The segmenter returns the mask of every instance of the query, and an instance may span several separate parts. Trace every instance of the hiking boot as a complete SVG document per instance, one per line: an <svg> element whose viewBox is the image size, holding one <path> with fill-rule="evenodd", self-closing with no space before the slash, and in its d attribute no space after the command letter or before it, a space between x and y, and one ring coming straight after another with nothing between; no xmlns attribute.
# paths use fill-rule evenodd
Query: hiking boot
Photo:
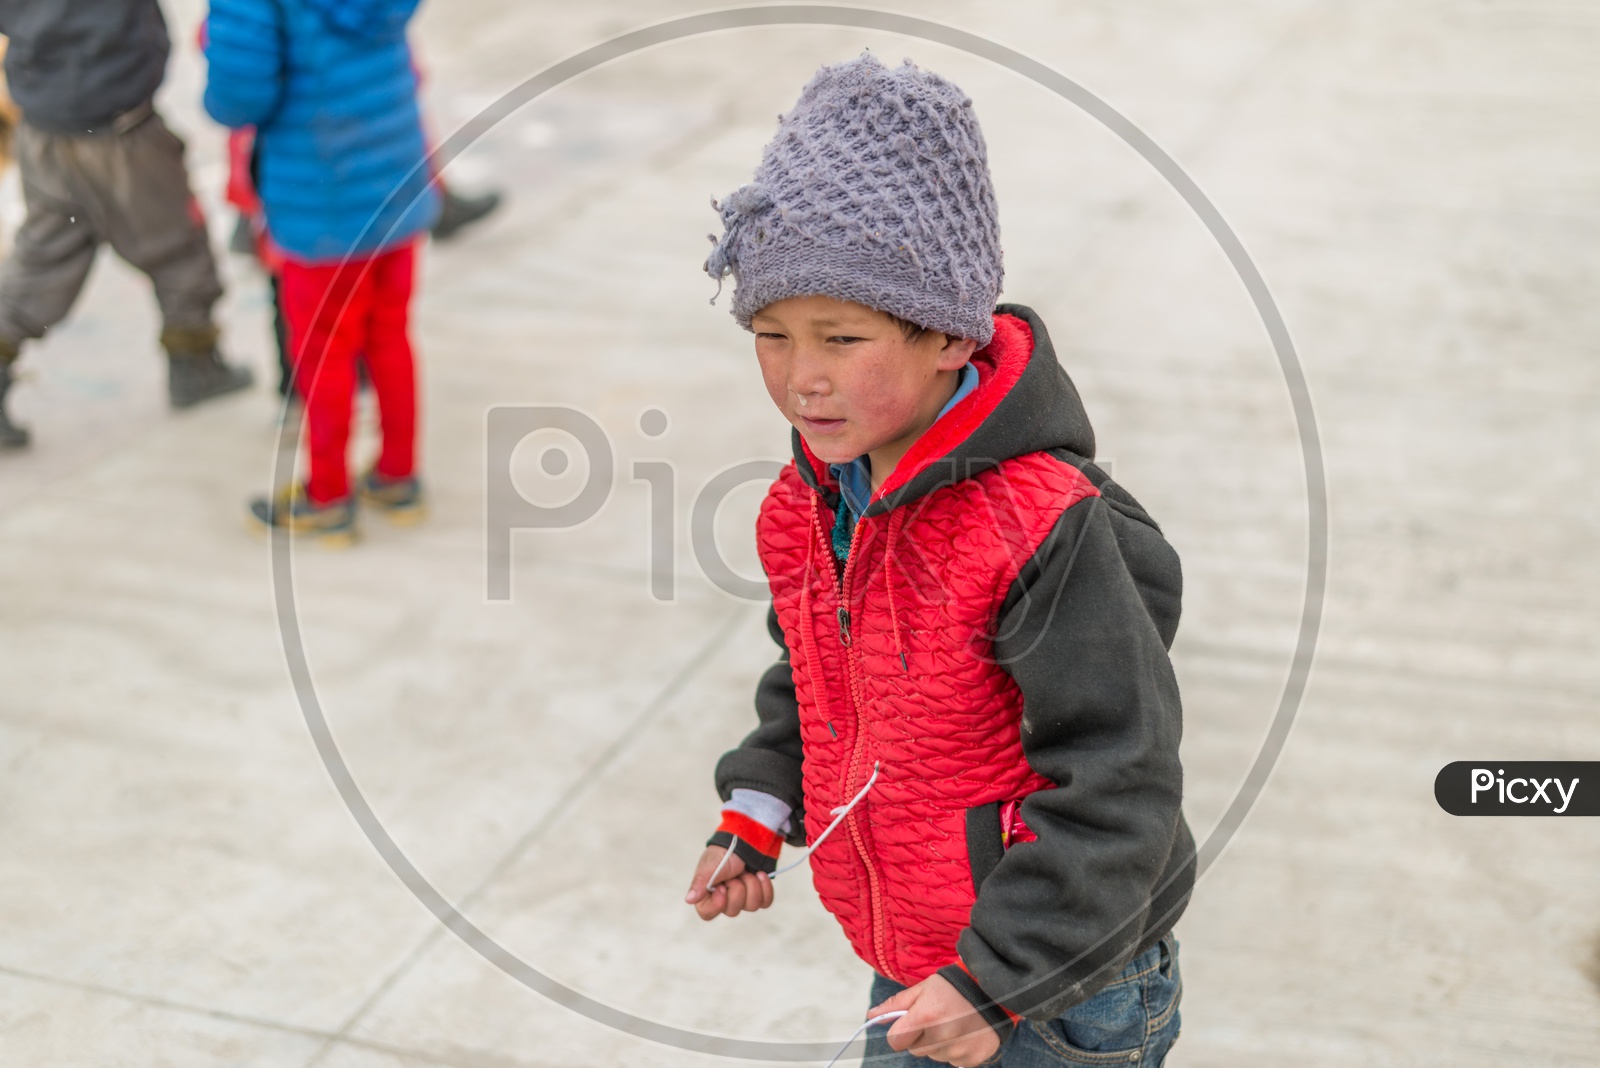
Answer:
<svg viewBox="0 0 1600 1068"><path fill-rule="evenodd" d="M320 505L308 499L303 485L296 484L287 487L271 497L256 498L249 506L252 524L262 530L282 529L298 537L308 538L330 548L344 548L354 544L357 534L354 499L350 497Z"/></svg>
<svg viewBox="0 0 1600 1068"><path fill-rule="evenodd" d="M169 328L162 333L162 343L169 356L169 399L172 407L180 409L187 408L209 399L248 388L253 382L253 374L248 368L226 364L217 348L217 333L215 328Z"/></svg>
<svg viewBox="0 0 1600 1068"><path fill-rule="evenodd" d="M440 241L448 240L462 228L483 218L493 212L501 203L501 194L494 190L475 197L461 197L446 187L441 190L441 211L431 230L432 237Z"/></svg>
<svg viewBox="0 0 1600 1068"><path fill-rule="evenodd" d="M7 362L0 362L0 449L19 449L27 447L30 442L30 435L28 430L13 423L5 409L5 399L13 381L11 365Z"/></svg>
<svg viewBox="0 0 1600 1068"><path fill-rule="evenodd" d="M426 517L426 504L419 478L413 476L397 479L386 478L373 470L362 476L359 485L359 493L362 503L385 515L390 521L400 525L413 525Z"/></svg>

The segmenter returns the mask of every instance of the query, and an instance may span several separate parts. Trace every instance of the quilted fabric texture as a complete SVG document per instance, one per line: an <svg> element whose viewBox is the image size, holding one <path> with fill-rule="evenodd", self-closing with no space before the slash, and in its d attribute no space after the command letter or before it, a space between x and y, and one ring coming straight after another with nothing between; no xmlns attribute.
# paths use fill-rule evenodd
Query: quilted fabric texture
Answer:
<svg viewBox="0 0 1600 1068"><path fill-rule="evenodd" d="M818 71L767 147L753 181L717 203L725 230L704 266L715 279L734 275L733 316L748 330L752 315L772 303L797 295L825 295L882 310L936 331L989 343L1003 273L997 209L988 169L985 143L969 99L953 84L908 62L892 71L869 55Z"/></svg>
<svg viewBox="0 0 1600 1068"><path fill-rule="evenodd" d="M1034 452L943 488L915 503L861 520L846 572L838 576L828 544L833 514L790 463L768 493L758 523L758 544L790 653L806 756L803 770L808 842L818 836L879 766L879 779L867 796L810 859L822 902L839 920L858 955L883 975L909 985L956 961L956 944L976 897L966 842L966 809L1016 799L1054 785L1030 769L1020 744L1021 695L1010 675L993 659L990 629L1008 589L1066 509L1097 492L1080 471Z"/></svg>

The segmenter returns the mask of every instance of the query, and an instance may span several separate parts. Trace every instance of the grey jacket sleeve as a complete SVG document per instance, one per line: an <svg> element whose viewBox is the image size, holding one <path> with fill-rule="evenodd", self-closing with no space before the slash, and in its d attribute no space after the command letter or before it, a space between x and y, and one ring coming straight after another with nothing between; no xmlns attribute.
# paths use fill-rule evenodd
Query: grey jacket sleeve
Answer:
<svg viewBox="0 0 1600 1068"><path fill-rule="evenodd" d="M1168 931L1193 884L1193 843L1182 816L1181 705L1168 651L1181 585L1177 557L1141 509L1093 496L1064 511L1052 535L1022 572L1001 610L993 652L1023 692L1022 746L1032 768L1055 784L1026 798L1020 813L1038 840L1015 844L1008 850L972 845L973 856L990 855L991 870L974 872L978 895L957 950L984 994L1016 1013L1042 1021L1086 999L1122 971L1130 959ZM1169 601L1173 617L1157 621Z"/></svg>
<svg viewBox="0 0 1600 1068"><path fill-rule="evenodd" d="M804 845L805 838L801 768L802 752L798 708L789 655L774 607L768 607L767 630L782 651L781 658L763 674L754 697L759 725L735 748L719 759L714 778L720 797L726 802L735 788L758 790L781 800L792 808L790 832L786 840L792 845Z"/></svg>

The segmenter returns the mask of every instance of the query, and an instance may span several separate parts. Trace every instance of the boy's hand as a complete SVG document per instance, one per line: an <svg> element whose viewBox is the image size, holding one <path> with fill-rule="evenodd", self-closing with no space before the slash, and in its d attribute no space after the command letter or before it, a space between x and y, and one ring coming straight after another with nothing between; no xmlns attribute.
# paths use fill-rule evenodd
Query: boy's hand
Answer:
<svg viewBox="0 0 1600 1068"><path fill-rule="evenodd" d="M736 854L727 857L726 865L722 863L727 851L721 847L709 846L698 862L685 902L694 906L701 919L708 921L720 914L733 917L744 911L756 911L770 906L774 899L774 887L767 873L751 873L746 871L744 863ZM707 883L720 864L722 869L716 875L716 883L708 888Z"/></svg>
<svg viewBox="0 0 1600 1068"><path fill-rule="evenodd" d="M893 1023L887 1035L889 1046L896 1051L910 1050L913 1054L964 1068L972 1068L992 1058L999 1049L999 1036L966 999L946 980L936 974L869 1010L868 1017L905 1009L908 1014Z"/></svg>

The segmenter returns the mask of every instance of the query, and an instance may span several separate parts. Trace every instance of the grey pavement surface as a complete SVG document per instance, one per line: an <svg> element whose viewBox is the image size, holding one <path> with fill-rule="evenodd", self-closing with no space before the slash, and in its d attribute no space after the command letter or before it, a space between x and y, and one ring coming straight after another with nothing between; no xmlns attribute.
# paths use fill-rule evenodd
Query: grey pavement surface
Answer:
<svg viewBox="0 0 1600 1068"><path fill-rule="evenodd" d="M428 253L416 312L432 521L412 531L371 524L355 551L294 553L293 583L310 666L337 745L384 827L436 889L505 948L578 992L653 1021L751 1041L842 1042L862 1016L869 978L800 877L761 916L702 926L680 899L715 810L709 768L747 725L751 685L772 654L755 606L707 582L686 535L695 497L717 471L786 450L743 336L698 270L716 196L745 181L773 124L817 64L871 49L945 72L973 96L990 141L1008 257L1006 297L1039 309L1097 424L1103 457L1164 524L1188 572L1185 619L1174 653L1187 705L1188 816L1202 838L1214 828L1264 739L1293 651L1306 569L1307 503L1290 399L1259 318L1207 231L1137 155L1057 96L973 56L882 32L792 27L733 31L660 46L583 75L508 117L450 167L461 188L505 187L510 201L494 220ZM1600 301L1600 9L1593 4L1264 0L982 4L939 0L885 5L983 34L1051 65L1107 100L1170 152L1219 206L1267 278L1297 343L1314 398L1330 482L1332 557L1322 638L1304 705L1271 782L1182 919L1185 1029L1170 1066L1577 1066L1600 1062L1600 821L1453 819L1432 802L1433 774L1452 759L1600 758ZM153 307L144 280L107 256L69 323L28 353L14 408L36 430L33 450L0 463L0 1064L326 1067L680 1065L715 1061L604 1026L542 998L483 959L425 911L363 837L318 759L288 679L265 544L244 531L243 500L268 484L280 442L266 388L178 416L164 410ZM416 29L433 126L446 135L531 74L612 34L697 9L680 2L457 0L427 5ZM513 402L578 406L607 428L620 474L606 506L581 529L519 534L510 603L484 598L484 413ZM202 61L182 46L162 98L222 243L223 134L199 114ZM668 460L675 469L676 599L650 596L647 486L629 477L633 460ZM229 349L267 374L271 359L264 277L232 256L225 313ZM587 464L545 474L553 430L525 441L510 465L524 494L553 505L579 490ZM726 559L753 576L754 483L728 496L715 525ZM175 41L191 42L204 5L169 1ZM664 436L639 432L647 408L668 413Z"/></svg>

